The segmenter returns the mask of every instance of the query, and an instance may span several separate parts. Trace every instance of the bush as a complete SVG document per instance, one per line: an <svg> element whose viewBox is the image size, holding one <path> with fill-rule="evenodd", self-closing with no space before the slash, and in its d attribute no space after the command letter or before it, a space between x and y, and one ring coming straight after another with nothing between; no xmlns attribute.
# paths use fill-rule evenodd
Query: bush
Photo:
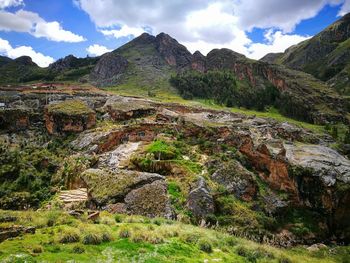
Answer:
<svg viewBox="0 0 350 263"><path fill-rule="evenodd" d="M198 245L199 249L207 253L211 253L212 251L212 246L211 242L205 239L201 239L200 241L199 239Z"/></svg>
<svg viewBox="0 0 350 263"><path fill-rule="evenodd" d="M84 235L83 240L83 244L88 245L96 245L101 244L103 240L102 241L102 237L95 233L88 233Z"/></svg>
<svg viewBox="0 0 350 263"><path fill-rule="evenodd" d="M258 261L256 260L263 258L274 259L274 255L271 253L261 248L259 248L255 250L249 249L243 246L239 246L236 251L237 254L241 256L246 258L249 262L253 262L254 263Z"/></svg>
<svg viewBox="0 0 350 263"><path fill-rule="evenodd" d="M80 240L80 234L76 229L70 228L69 229L65 229L61 235L59 239L59 242L62 243L72 243L79 242Z"/></svg>
<svg viewBox="0 0 350 263"><path fill-rule="evenodd" d="M122 223L123 221L123 215L119 214L116 214L114 217L116 223Z"/></svg>
<svg viewBox="0 0 350 263"><path fill-rule="evenodd" d="M122 238L129 238L131 235L131 233L129 229L127 229L123 228L125 229L120 229L119 233L119 237Z"/></svg>
<svg viewBox="0 0 350 263"><path fill-rule="evenodd" d="M85 252L85 248L84 247L80 245L77 245L73 247L72 252L76 254L81 254Z"/></svg>
<svg viewBox="0 0 350 263"><path fill-rule="evenodd" d="M34 245L36 246L33 246L31 250L33 254L34 253L35 254L39 254L43 252L43 247L39 245Z"/></svg>

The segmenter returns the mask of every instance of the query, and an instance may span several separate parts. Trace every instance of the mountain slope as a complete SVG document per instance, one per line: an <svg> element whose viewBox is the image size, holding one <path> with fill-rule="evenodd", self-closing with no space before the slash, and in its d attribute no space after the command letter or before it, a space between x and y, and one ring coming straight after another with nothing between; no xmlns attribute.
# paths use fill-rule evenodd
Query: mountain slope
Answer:
<svg viewBox="0 0 350 263"><path fill-rule="evenodd" d="M269 54L262 58L261 61L266 61L273 56L272 62L284 65L291 68L304 71L324 81L328 81L329 84L341 93L348 95L350 94L350 73L349 69L350 61L350 13L349 13L312 38L289 48L281 55L276 55Z"/></svg>
<svg viewBox="0 0 350 263"><path fill-rule="evenodd" d="M45 69L41 68L33 62L31 58L27 56L23 56L13 60L9 58L5 57L0 57L0 84L4 84L24 82L45 78L48 75Z"/></svg>
<svg viewBox="0 0 350 263"><path fill-rule="evenodd" d="M282 98L279 103L279 107L285 115L315 123L324 123L328 121L347 121L348 103L345 99L338 95L330 88L326 84L310 75L302 72L288 69L283 66L249 59L242 55L228 49L213 49L202 62L206 65L205 71L216 70L228 70L234 73L237 79L248 83L248 88L253 90L255 93L270 86L277 88Z"/></svg>

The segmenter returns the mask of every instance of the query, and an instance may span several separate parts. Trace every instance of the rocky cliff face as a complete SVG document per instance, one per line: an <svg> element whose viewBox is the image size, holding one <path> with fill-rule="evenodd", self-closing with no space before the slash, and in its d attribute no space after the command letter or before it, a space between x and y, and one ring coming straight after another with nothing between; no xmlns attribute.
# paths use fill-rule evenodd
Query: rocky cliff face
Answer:
<svg viewBox="0 0 350 263"><path fill-rule="evenodd" d="M192 59L192 54L188 51L186 47L180 44L174 39L168 35L164 33L160 33L160 34L156 36L155 40L156 42L156 46L157 50L169 65L174 66L178 69L181 69L187 67L190 63Z"/></svg>
<svg viewBox="0 0 350 263"><path fill-rule="evenodd" d="M207 70L212 70L216 69L233 71L239 79L248 81L253 89L265 88L268 85L273 85L279 90L282 95L284 94L289 97L292 101L301 111L308 113L308 121L321 124L334 121L340 121L347 122L346 115L348 104L347 100L339 96L324 83L307 74L300 72L287 69L281 66L247 59L243 55L227 49L217 49L208 53L206 60L206 64ZM325 109L326 106L327 110L318 110L321 108ZM282 104L287 101L281 101Z"/></svg>
<svg viewBox="0 0 350 263"><path fill-rule="evenodd" d="M57 135L72 132L81 132L87 129L94 127L96 123L96 116L95 112L88 107L83 101L75 100L66 100L68 101L60 102L48 105L45 109L45 122L46 128L49 134L55 134Z"/></svg>
<svg viewBox="0 0 350 263"><path fill-rule="evenodd" d="M105 54L101 57L96 65L90 75L90 79L96 84L100 86L105 86L114 83L118 82L118 79L120 79L122 74L126 72L129 63L125 58L121 56L111 52Z"/></svg>

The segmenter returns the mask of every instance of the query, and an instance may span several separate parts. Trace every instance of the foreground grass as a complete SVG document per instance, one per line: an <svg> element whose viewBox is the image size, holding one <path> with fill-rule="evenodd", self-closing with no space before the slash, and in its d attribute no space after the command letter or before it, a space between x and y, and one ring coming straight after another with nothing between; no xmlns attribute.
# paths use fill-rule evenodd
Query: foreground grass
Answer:
<svg viewBox="0 0 350 263"><path fill-rule="evenodd" d="M12 224L38 227L35 235L27 234L21 237L14 238L0 243L0 262L7 262L287 262L349 262L349 247L336 247L323 249L317 252L309 252L304 248L280 249L233 237L217 231L193 226L158 218L152 219L136 216L112 215L106 213L102 214L98 223L89 222L84 215L78 220L60 211L38 212L27 211L26 212L0 211L1 217L10 216L16 217L16 221L9 223L0 223L1 228Z"/></svg>

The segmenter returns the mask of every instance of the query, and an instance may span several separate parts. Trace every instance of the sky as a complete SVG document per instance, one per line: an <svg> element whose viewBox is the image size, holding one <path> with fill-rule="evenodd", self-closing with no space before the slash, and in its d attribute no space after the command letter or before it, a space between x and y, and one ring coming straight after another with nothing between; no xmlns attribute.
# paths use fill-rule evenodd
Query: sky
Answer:
<svg viewBox="0 0 350 263"><path fill-rule="evenodd" d="M77 57L98 56L115 49L145 32L155 35L164 32L175 38L192 52L199 50L205 55L214 48L228 48L254 59L258 59L271 52L282 52L289 47L313 36L350 11L350 0L166 0L36 0L0 0L0 55L16 58L25 55L32 57L33 61L44 68L58 59L71 54Z"/></svg>

